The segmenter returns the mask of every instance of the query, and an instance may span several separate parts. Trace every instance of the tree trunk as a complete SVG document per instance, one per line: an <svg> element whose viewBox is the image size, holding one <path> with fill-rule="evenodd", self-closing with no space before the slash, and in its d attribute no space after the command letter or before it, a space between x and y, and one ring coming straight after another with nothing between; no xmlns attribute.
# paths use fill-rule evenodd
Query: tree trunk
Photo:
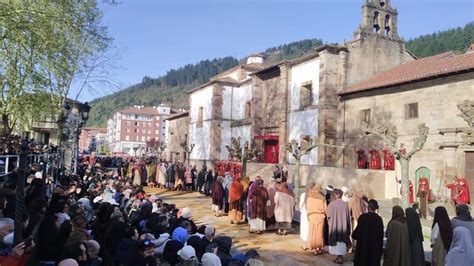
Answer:
<svg viewBox="0 0 474 266"><path fill-rule="evenodd" d="M300 191L300 159L296 159L295 168L295 173L293 176L293 184L295 187L295 200L296 202L299 201Z"/></svg>
<svg viewBox="0 0 474 266"><path fill-rule="evenodd" d="M246 176L246 172L247 160L248 159L244 158L242 160L242 172L241 179L245 178Z"/></svg>
<svg viewBox="0 0 474 266"><path fill-rule="evenodd" d="M401 167L401 178L402 198L402 203L404 208L410 207L409 206L409 159L404 158L400 158L399 160Z"/></svg>

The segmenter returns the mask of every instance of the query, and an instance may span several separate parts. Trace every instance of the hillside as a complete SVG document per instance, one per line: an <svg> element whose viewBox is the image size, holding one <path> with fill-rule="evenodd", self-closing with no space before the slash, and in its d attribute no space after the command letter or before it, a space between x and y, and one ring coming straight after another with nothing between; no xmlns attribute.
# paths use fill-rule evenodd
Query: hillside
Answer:
<svg viewBox="0 0 474 266"><path fill-rule="evenodd" d="M188 108L188 102L187 91L194 87L207 82L209 78L221 72L236 66L239 62L235 57L226 57L210 60L204 60L194 64L189 64L177 69L170 70L163 76L158 78L144 77L141 83L136 84L118 92L93 100L90 104L92 107L89 116L87 126L105 126L107 117L111 115L114 111L133 105L158 105L161 103L170 103L175 108ZM322 41L318 39L309 39L282 45L267 49L264 53L267 62L277 62L281 60L297 58L311 49L322 44Z"/></svg>
<svg viewBox="0 0 474 266"><path fill-rule="evenodd" d="M107 117L117 110L133 105L158 105L162 103L170 103L175 108L188 108L188 102L187 91L194 87L207 82L210 77L237 65L239 62L234 56L209 60L204 60L195 64L189 64L177 69L169 70L164 76L156 78L144 77L141 83L136 84L110 95L96 99L90 103L92 107L87 126L105 126ZM460 53L465 51L469 44L474 43L474 21L465 26L420 36L406 42L406 48L420 58L452 50ZM266 49L263 53L268 63L277 62L281 60L297 58L313 48L324 43L319 39L307 39Z"/></svg>
<svg viewBox="0 0 474 266"><path fill-rule="evenodd" d="M465 52L467 48L470 44L474 43L474 21L465 26L438 32L431 34L423 35L416 38L410 40L406 42L406 48L420 58L437 54L448 51Z"/></svg>

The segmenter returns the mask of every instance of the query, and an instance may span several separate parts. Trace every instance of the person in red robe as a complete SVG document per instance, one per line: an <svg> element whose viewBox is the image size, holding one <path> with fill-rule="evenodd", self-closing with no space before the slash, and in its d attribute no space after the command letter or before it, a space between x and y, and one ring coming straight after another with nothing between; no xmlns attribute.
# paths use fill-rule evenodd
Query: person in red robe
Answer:
<svg viewBox="0 0 474 266"><path fill-rule="evenodd" d="M409 182L409 203L412 204L414 203L413 186L413 184L410 179ZM401 186L400 191L400 195L402 196L403 194L403 190ZM401 180L396 179L398 180L396 181L400 184L401 184Z"/></svg>
<svg viewBox="0 0 474 266"><path fill-rule="evenodd" d="M387 147L386 147L382 150L383 156L383 166L384 170L394 170L395 166L395 159L394 154L389 151Z"/></svg>
<svg viewBox="0 0 474 266"><path fill-rule="evenodd" d="M420 212L420 216L425 219L427 218L427 209L428 201L430 200L430 196L429 181L425 176L423 176L418 179L418 188L417 197L419 197L419 201L420 203L419 207Z"/></svg>
<svg viewBox="0 0 474 266"><path fill-rule="evenodd" d="M447 188L451 190L451 201L453 205L457 205L458 203L458 193L459 183L457 177L455 177L453 183L449 183L449 184L445 181Z"/></svg>
<svg viewBox="0 0 474 266"><path fill-rule="evenodd" d="M370 164L370 169L380 169L380 158L378 150L377 151L375 147L374 149L370 150L369 153L371 157Z"/></svg>
<svg viewBox="0 0 474 266"><path fill-rule="evenodd" d="M366 169L366 162L367 160L365 152L363 149L360 148L356 151L357 155L358 164L358 169Z"/></svg>
<svg viewBox="0 0 474 266"><path fill-rule="evenodd" d="M457 177L458 185L458 204L470 204L469 188L468 187L467 181L464 177L460 176Z"/></svg>

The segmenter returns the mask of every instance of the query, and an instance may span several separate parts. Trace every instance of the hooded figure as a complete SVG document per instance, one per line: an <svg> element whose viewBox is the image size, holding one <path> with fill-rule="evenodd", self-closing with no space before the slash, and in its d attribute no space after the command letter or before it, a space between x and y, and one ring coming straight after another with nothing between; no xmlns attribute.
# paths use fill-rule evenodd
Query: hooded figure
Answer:
<svg viewBox="0 0 474 266"><path fill-rule="evenodd" d="M463 227L456 227L453 232L453 239L448 253L446 257L445 264L447 266L457 266L474 265L474 249L470 237L469 230Z"/></svg>
<svg viewBox="0 0 474 266"><path fill-rule="evenodd" d="M423 246L423 238L422 229L419 216L417 212L412 208L407 208L406 211L407 222L410 244L412 264L410 265L415 266L424 266L425 262Z"/></svg>
<svg viewBox="0 0 474 266"><path fill-rule="evenodd" d="M399 206L394 206L392 210L392 219L388 224L386 233L387 241L386 246L384 252L384 266L411 266L411 254L409 236L408 229L403 209Z"/></svg>
<svg viewBox="0 0 474 266"><path fill-rule="evenodd" d="M216 254L219 258L223 266L227 266L230 262L232 259L232 255L231 257L230 251L232 244L232 238L231 238L227 236L220 236L213 239L213 242L216 243L218 247L217 254Z"/></svg>

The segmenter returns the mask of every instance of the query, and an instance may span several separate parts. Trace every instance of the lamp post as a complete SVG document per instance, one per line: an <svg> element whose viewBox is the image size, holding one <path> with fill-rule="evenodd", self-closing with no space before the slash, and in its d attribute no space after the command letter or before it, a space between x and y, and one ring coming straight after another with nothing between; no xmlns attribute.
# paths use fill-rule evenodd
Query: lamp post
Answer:
<svg viewBox="0 0 474 266"><path fill-rule="evenodd" d="M24 193L26 176L27 158L29 151L27 140L23 140L21 144L21 151L19 157L19 167L17 173L17 179L15 197L15 208L14 231L14 247L21 242L23 238L23 221L25 214L25 202L24 204L25 195Z"/></svg>
<svg viewBox="0 0 474 266"><path fill-rule="evenodd" d="M83 104L78 105L80 116L81 122L77 125L75 142L74 163L74 170L73 172L75 176L77 173L77 168L79 153L79 143L80 131L81 129L88 119L89 115L89 112L91 108L88 104L87 101Z"/></svg>

